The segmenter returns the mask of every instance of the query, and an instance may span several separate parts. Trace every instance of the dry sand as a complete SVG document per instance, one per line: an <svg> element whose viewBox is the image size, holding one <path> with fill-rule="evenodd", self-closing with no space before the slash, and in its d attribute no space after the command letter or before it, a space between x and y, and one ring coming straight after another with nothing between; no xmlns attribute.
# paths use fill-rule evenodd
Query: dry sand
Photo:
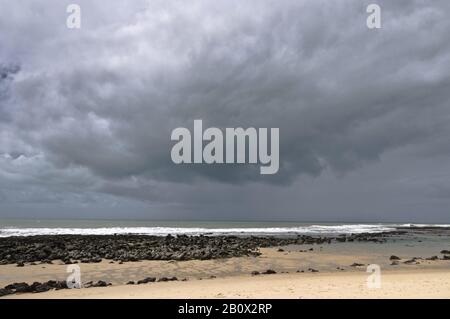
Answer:
<svg viewBox="0 0 450 319"><path fill-rule="evenodd" d="M360 250L340 250L338 245L321 248L315 246L313 251L299 251L298 247L291 249L285 246L285 251L280 252L273 248L261 248L261 257L243 257L213 260L171 261L150 261L132 262L121 264L104 261L94 264L80 264L83 282L103 280L111 282L114 286L103 288L70 289L34 294L21 294L11 295L3 298L450 298L450 261L446 260L429 261L421 259L419 264L405 264L406 257L396 266L391 266L389 258L391 250L379 245L380 249ZM56 261L52 265L42 264L20 267L13 265L0 265L0 286L15 282L28 282L52 280L63 280L67 277L66 266ZM381 288L368 288L366 282L369 275L366 271L367 264L378 264L381 268ZM176 276L180 281L173 282L161 282L138 285L125 285L130 279L135 281L148 277L158 277L169 277ZM250 273L255 270L262 271L274 268L278 274L251 276ZM350 267L354 261L365 265L360 267ZM308 268L319 269L318 273L308 272ZM296 273L302 269L305 273ZM208 279L212 276L218 277L213 279ZM180 280L187 277L188 281Z"/></svg>
<svg viewBox="0 0 450 319"><path fill-rule="evenodd" d="M386 272L382 274L381 288L368 288L366 282L368 274L364 272L338 273L304 273L249 276L240 276L203 280L196 280L181 282L154 283L130 286L115 286L104 288L77 289L54 291L36 294L10 295L6 298L296 298L434 298L450 298L450 271L432 270L420 271L416 270L410 271L398 270Z"/></svg>

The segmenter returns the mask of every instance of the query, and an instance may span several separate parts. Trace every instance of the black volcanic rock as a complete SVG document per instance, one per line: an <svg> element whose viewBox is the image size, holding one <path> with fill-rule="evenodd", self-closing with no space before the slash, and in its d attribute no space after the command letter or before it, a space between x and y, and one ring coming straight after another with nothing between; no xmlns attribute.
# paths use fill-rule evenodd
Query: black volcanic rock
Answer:
<svg viewBox="0 0 450 319"><path fill-rule="evenodd" d="M85 289L86 288L97 287L106 287L111 285L111 283L108 283L104 281L100 280L96 282L93 282L91 281L84 284Z"/></svg>
<svg viewBox="0 0 450 319"><path fill-rule="evenodd" d="M389 259L392 261L393 260L399 260L402 258L397 257L399 256L391 255Z"/></svg>
<svg viewBox="0 0 450 319"><path fill-rule="evenodd" d="M349 266L354 267L359 267L364 266L366 265L358 263L354 263Z"/></svg>
<svg viewBox="0 0 450 319"><path fill-rule="evenodd" d="M14 293L15 292L9 289L4 288L0 288L0 297L5 296L11 294L12 294Z"/></svg>
<svg viewBox="0 0 450 319"><path fill-rule="evenodd" d="M50 280L43 283L38 282L34 282L34 283L30 285L27 283L23 282L10 284L1 289L0 290L0 296L11 294L20 293L39 293L48 291L52 289L60 290L61 289L69 289L65 281L60 281ZM96 286L96 284L88 285L89 286ZM99 282L99 286L102 286L102 283Z"/></svg>
<svg viewBox="0 0 450 319"><path fill-rule="evenodd" d="M14 291L14 293L22 293L31 292L33 291L31 286L24 282L19 282L21 283L14 283L9 285L5 287L5 289Z"/></svg>
<svg viewBox="0 0 450 319"><path fill-rule="evenodd" d="M156 280L156 278L154 277L148 277L146 278L145 278L141 280L137 281L137 284L144 284L152 282L155 282Z"/></svg>
<svg viewBox="0 0 450 319"><path fill-rule="evenodd" d="M269 269L261 273L264 274L276 274L276 271L272 270L273 269Z"/></svg>
<svg viewBox="0 0 450 319"><path fill-rule="evenodd" d="M178 281L178 278L176 277L162 277L160 278L156 281L161 282L174 281Z"/></svg>
<svg viewBox="0 0 450 319"><path fill-rule="evenodd" d="M383 242L385 237L396 233L395 232L385 233L367 234L369 233L345 235L337 237L316 237L305 235L299 235L295 237L278 237L264 236L260 237L250 236L246 237L230 236L188 236L184 235L163 237L142 235L45 235L22 237L6 237L0 238L0 264L16 264L20 265L27 263L52 263L52 260L61 260L64 264L78 263L98 263L104 259L117 261L119 263L146 260L200 260L248 256L260 256L259 248L292 245L310 245L317 244L321 245L338 241L360 241Z"/></svg>

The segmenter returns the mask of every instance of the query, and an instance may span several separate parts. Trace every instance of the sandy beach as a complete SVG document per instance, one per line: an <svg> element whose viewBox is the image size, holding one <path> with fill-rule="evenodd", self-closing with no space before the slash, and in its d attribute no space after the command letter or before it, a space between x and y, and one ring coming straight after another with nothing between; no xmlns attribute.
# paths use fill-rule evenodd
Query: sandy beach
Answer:
<svg viewBox="0 0 450 319"><path fill-rule="evenodd" d="M24 294L8 296L5 298L78 298L208 298L353 298L450 298L450 271L429 271L390 271L383 274L381 288L368 288L366 284L367 276L366 272L348 273L290 274L282 274L258 276L241 276L180 282L155 283L135 286L129 286L123 285L104 288L74 289L55 291L37 294Z"/></svg>
<svg viewBox="0 0 450 319"><path fill-rule="evenodd" d="M258 249L261 255L203 260L148 260L121 263L105 259L98 263L79 263L82 282L102 280L112 285L107 287L53 290L41 293L16 293L2 298L254 298L446 298L450 298L450 260L428 258L430 245L419 240L413 245L411 241L392 244L369 243L339 243L323 245L291 245ZM55 261L51 264L41 263L18 267L14 264L0 265L0 285L5 286L13 282L44 282L48 280L64 280L67 276L67 266L61 261ZM367 282L370 275L367 271L368 264L380 266L380 288L368 286ZM140 280L151 276L157 281L143 284L136 284ZM176 281L158 282L158 278L170 278L176 277ZM269 269L274 270L275 274L261 274ZM393 255L399 255L398 260L391 260ZM128 284L131 280L135 284Z"/></svg>

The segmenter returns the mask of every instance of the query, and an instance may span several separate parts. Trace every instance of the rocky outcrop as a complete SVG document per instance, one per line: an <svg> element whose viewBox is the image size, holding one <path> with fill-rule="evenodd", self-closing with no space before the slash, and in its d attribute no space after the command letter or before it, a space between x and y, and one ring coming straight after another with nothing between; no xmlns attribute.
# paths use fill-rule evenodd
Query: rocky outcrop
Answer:
<svg viewBox="0 0 450 319"><path fill-rule="evenodd" d="M382 234L354 234L346 236L332 237L316 237L301 235L289 238L267 237L209 236L189 236L185 235L175 236L168 235L164 237L156 236L134 235L61 235L0 238L0 264L11 264L16 263L19 268L37 262L50 263L54 260L61 260L64 264L80 263L98 263L105 259L115 261L119 263L146 260L189 260L198 259L202 260L246 256L259 256L258 248L263 247L285 246L292 244L302 245L323 244L339 241L372 241L383 242L390 233Z"/></svg>

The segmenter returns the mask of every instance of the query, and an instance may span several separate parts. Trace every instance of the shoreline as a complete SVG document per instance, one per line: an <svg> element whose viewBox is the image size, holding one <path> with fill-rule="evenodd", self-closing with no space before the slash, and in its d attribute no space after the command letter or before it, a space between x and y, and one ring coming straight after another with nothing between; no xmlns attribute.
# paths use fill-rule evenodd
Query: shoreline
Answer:
<svg viewBox="0 0 450 319"><path fill-rule="evenodd" d="M225 296L239 297L236 293L241 290L241 295L250 298L296 298L295 294L305 297L322 297L318 294L325 287L342 287L348 291L349 297L361 294L377 298L381 297L402 296L381 290L367 294L361 290L366 283L368 265L374 265L381 270L382 277L393 290L397 281L407 290L407 296L416 296L412 290L417 289L427 296L436 294L431 290L422 290L423 276L436 287L447 293L441 293L439 297L450 298L450 250L449 243L450 233L448 229L421 229L386 233L344 235L329 237L317 237L302 235L291 237L186 236L108 235L59 235L0 238L0 296L7 298L45 298L88 297L97 298L117 296L121 290L127 296L137 295L154 299L157 294L153 287L161 287L160 294L164 295L167 288L174 287L166 298L186 298L204 293L210 298ZM79 269L81 284L87 289L68 289L66 280L71 273L71 269ZM268 293L265 297L258 292L260 285ZM271 293L271 283L280 287ZM410 283L404 282L405 276L410 276ZM292 292L282 287L292 285ZM178 286L186 295L177 293ZM345 282L352 283L346 288ZM241 288L238 284L246 282ZM441 281L435 276L442 276Z"/></svg>

